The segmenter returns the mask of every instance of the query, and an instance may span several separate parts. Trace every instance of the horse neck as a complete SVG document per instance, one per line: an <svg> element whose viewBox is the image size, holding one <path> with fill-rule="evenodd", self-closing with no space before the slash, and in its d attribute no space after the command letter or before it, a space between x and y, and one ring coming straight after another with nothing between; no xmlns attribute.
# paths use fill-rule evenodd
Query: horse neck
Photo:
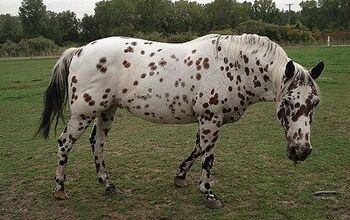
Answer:
<svg viewBox="0 0 350 220"><path fill-rule="evenodd" d="M226 56L231 57L231 60L236 61L240 64L239 73L242 79L242 82L245 87L245 89L248 93L255 93L251 104L264 101L272 102L278 100L279 92L283 86L282 79L285 66L289 59L283 49L278 45L271 41L258 37L260 41L256 41L258 45L250 45L251 41L242 38L247 37L243 35L229 39L225 43L225 40L221 42L227 49ZM252 38L257 36L248 36ZM249 69L249 74L246 73Z"/></svg>
<svg viewBox="0 0 350 220"><path fill-rule="evenodd" d="M282 67L281 61L267 59L263 57L258 57L253 54L247 54L242 51L241 55L239 50L235 57L239 57L240 67L238 73L242 79L242 83L237 85L237 90L247 93L247 95L252 95L251 101L250 105L259 102L273 102L277 100L279 95L279 92L282 87L282 74L284 70ZM249 60L247 64L246 62L247 58ZM238 87L241 87L240 90ZM249 72L249 74L246 73Z"/></svg>

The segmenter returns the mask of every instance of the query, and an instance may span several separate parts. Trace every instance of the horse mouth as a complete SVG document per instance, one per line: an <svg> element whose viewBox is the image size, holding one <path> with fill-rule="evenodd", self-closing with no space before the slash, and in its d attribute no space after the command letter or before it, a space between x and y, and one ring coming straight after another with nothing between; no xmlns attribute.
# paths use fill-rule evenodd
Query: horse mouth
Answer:
<svg viewBox="0 0 350 220"><path fill-rule="evenodd" d="M311 154L312 150L311 148L309 149L304 150L300 155L300 153L298 154L295 147L291 147L289 148L288 149L288 158L296 163L300 161L303 161Z"/></svg>

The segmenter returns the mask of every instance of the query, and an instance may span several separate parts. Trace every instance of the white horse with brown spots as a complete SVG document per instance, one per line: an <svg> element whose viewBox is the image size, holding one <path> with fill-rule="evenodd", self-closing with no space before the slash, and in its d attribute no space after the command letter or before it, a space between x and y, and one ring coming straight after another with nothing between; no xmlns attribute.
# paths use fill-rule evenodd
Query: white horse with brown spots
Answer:
<svg viewBox="0 0 350 220"><path fill-rule="evenodd" d="M98 40L80 48L68 49L57 62L53 69L53 75L44 97L45 106L38 131L47 139L52 122L62 117L65 104L68 100L71 115L66 127L58 139L58 163L54 196L63 200L68 197L64 190L65 168L69 153L73 145L90 123L94 123L93 130L90 139L94 155L98 179L107 189L107 192L113 192L115 188L108 178L102 153L104 144L112 123L116 109L125 108L133 114L148 121L159 123L171 123L175 124L198 123L197 138L194 150L180 166L174 182L178 186L186 186L185 175L197 157L201 157L202 167L199 188L206 196L207 207L220 209L221 203L212 191L210 183L210 170L213 166L215 141L217 141L220 127L225 124L239 120L248 106L261 101L277 101L277 115L284 129L288 143L288 157L295 161L304 160L311 153L310 136L310 127L313 111L319 100L317 85L314 80L320 75L324 67L323 61L309 71L289 59L282 48L265 37L245 34L241 36L208 35L189 42L178 44L163 43L131 38L114 37Z"/></svg>

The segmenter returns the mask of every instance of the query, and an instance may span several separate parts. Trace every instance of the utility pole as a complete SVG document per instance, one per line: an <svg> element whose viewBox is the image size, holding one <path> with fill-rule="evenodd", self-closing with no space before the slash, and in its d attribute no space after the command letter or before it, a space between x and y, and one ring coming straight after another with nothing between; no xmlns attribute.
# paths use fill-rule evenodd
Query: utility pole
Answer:
<svg viewBox="0 0 350 220"><path fill-rule="evenodd" d="M291 6L294 4L290 3L285 5L288 6L289 10L290 13L291 10Z"/></svg>
<svg viewBox="0 0 350 220"><path fill-rule="evenodd" d="M294 4L290 3L285 5L288 6L289 10L288 15L288 24L290 24L290 20L291 14L290 16L291 10L291 6Z"/></svg>

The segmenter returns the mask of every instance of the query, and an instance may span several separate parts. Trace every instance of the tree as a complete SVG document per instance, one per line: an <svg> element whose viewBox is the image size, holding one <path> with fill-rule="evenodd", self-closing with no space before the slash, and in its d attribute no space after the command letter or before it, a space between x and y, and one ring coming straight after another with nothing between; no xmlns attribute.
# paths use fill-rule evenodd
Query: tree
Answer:
<svg viewBox="0 0 350 220"><path fill-rule="evenodd" d="M208 21L204 8L204 7L199 4L195 2L189 2L185 0L179 0L181 1L176 1L174 4L174 12L172 15L171 24L169 25L171 29L171 32L175 33L178 32L196 32L203 33L208 30L208 25L206 25Z"/></svg>
<svg viewBox="0 0 350 220"><path fill-rule="evenodd" d="M23 0L19 9L19 14L23 27L23 31L25 36L29 38L34 37L35 37L46 34L46 27L47 29L46 21L47 17L45 16L47 15L46 10L46 6L44 5L42 0Z"/></svg>
<svg viewBox="0 0 350 220"><path fill-rule="evenodd" d="M318 7L317 6L317 2L314 0L308 0L300 3L300 6L302 9L300 13L300 18L302 23L311 30L313 30L317 28L319 28L323 25L320 22L320 12Z"/></svg>
<svg viewBox="0 0 350 220"><path fill-rule="evenodd" d="M50 11L48 11L47 14L47 22L46 20L47 26L47 32L45 35L45 37L53 40L56 44L61 45L63 42L63 32L62 32L60 23L58 18L58 14L54 12Z"/></svg>
<svg viewBox="0 0 350 220"><path fill-rule="evenodd" d="M253 5L252 8L253 15L253 19L257 20L261 20L268 23L278 23L278 21L279 9L277 8L275 3L271 0L255 0Z"/></svg>
<svg viewBox="0 0 350 220"><path fill-rule="evenodd" d="M220 30L221 29L236 28L241 21L242 17L241 9L243 9L243 7L241 8L239 3L235 0L215 0L215 1L206 5L206 11L208 15L209 19L211 23L212 29Z"/></svg>
<svg viewBox="0 0 350 220"><path fill-rule="evenodd" d="M174 11L172 5L174 4L169 0L139 0L136 6L137 22L137 26L138 30L145 32L152 32L156 31L161 32L171 32L171 28L169 24L171 22L171 18L173 18Z"/></svg>
<svg viewBox="0 0 350 220"><path fill-rule="evenodd" d="M103 1L96 3L95 12L95 19L99 34L101 37L105 37L113 35L113 34L118 35L130 35L134 32L135 16L135 6L134 1L128 0L112 0L110 1Z"/></svg>
<svg viewBox="0 0 350 220"><path fill-rule="evenodd" d="M20 19L18 17L14 16L9 15L11 14L2 15L4 14L0 15L0 43L3 43L7 41L5 40L10 40L15 42L19 42L23 35L23 31Z"/></svg>
<svg viewBox="0 0 350 220"><path fill-rule="evenodd" d="M58 13L57 17L60 30L61 30L62 36L62 41L65 42L77 42L79 39L79 25L80 25L79 21L76 17L76 15L75 13L68 10L69 11L64 11L60 13Z"/></svg>
<svg viewBox="0 0 350 220"><path fill-rule="evenodd" d="M86 14L84 14L84 16L81 21L81 26L80 41L84 43L86 43L90 42L99 38L98 31L96 23L94 16L90 16Z"/></svg>
<svg viewBox="0 0 350 220"><path fill-rule="evenodd" d="M341 29L346 28L350 26L350 16L349 18L350 10L350 2L347 0L319 0L318 2L319 6L321 23L322 24L321 28L324 29L324 28L335 29Z"/></svg>

